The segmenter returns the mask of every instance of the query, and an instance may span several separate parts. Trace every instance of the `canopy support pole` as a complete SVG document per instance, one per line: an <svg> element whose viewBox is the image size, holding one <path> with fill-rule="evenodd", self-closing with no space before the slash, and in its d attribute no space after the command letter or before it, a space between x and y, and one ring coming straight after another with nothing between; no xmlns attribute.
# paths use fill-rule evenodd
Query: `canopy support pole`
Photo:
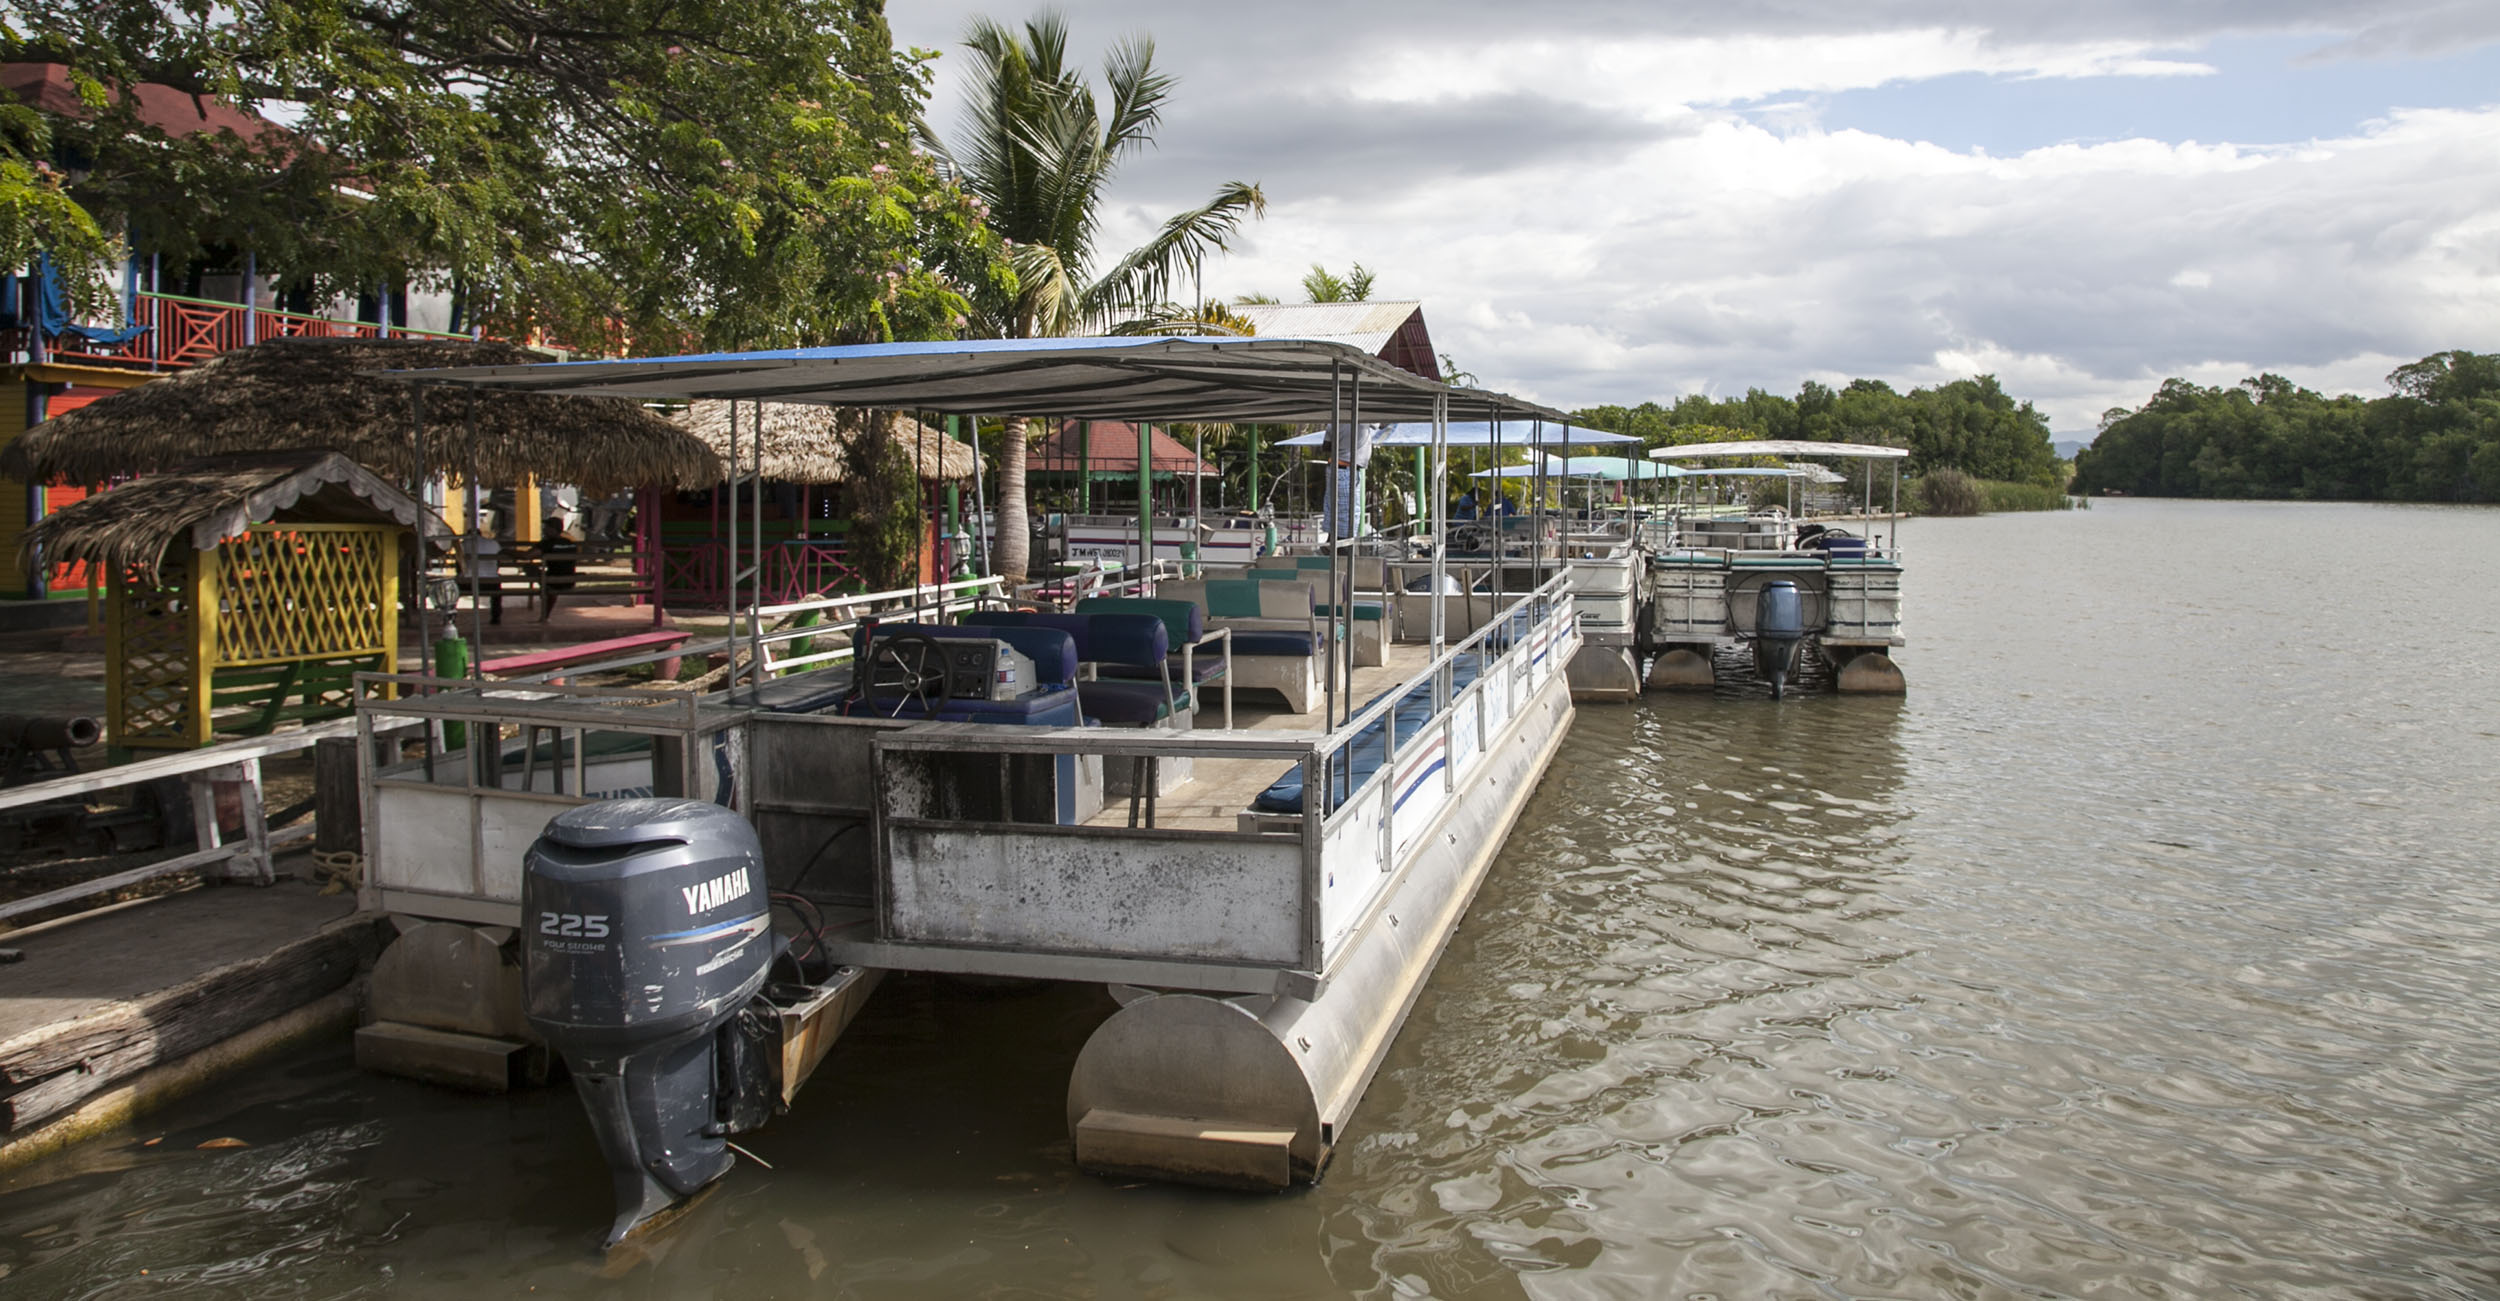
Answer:
<svg viewBox="0 0 2500 1301"><path fill-rule="evenodd" d="M421 666L429 665L433 646L427 576L431 555L422 530L417 536L414 551L414 582L411 589L414 593L420 646L419 661ZM412 494L428 512L432 512L425 432L425 384L411 384L414 464ZM398 673L399 666L395 663L385 666L385 672Z"/></svg>
<svg viewBox="0 0 2500 1301"><path fill-rule="evenodd" d="M1343 663L1347 690L1344 700L1345 719L1349 722L1354 708L1352 693L1353 656L1352 615L1353 584L1352 549L1359 535L1358 516L1350 514L1348 536L1343 545L1343 579L1334 587L1332 646L1342 646L1337 652ZM1362 448L1360 395L1362 374L1358 371L1351 376L1349 403L1349 434L1359 462L1351 468L1356 489L1348 494L1350 506L1357 510L1362 499L1360 484L1366 476L1359 454ZM1349 789L1351 785L1351 754L1349 750Z"/></svg>
<svg viewBox="0 0 2500 1301"><path fill-rule="evenodd" d="M1153 502L1151 492L1151 451L1152 425L1141 420L1133 426L1137 439L1137 478L1138 512L1137 516L1138 564L1136 578L1141 581L1154 567L1153 546ZM1149 595L1147 589L1141 586L1132 590L1134 595Z"/></svg>
<svg viewBox="0 0 2500 1301"><path fill-rule="evenodd" d="M750 402L750 427L752 450L750 490L751 538L751 581L748 619L749 633L749 679L759 688L765 680L762 661L761 622L760 608L764 603L763 479L761 473L762 433L762 400Z"/></svg>
<svg viewBox="0 0 2500 1301"><path fill-rule="evenodd" d="M1330 545L1330 590L1336 591L1337 547L1335 506L1340 495L1335 489L1335 477L1343 451L1344 433L1343 421L1342 364L1331 358L1330 414L1329 433L1326 450L1330 492L1323 499L1325 518L1322 533ZM1325 649L1327 670L1324 681L1324 730L1334 730L1338 695L1336 661L1332 643ZM1324 815L1328 807L1329 793L1324 787L1320 806ZM1333 761L1328 774L1328 783L1334 784Z"/></svg>
<svg viewBox="0 0 2500 1301"><path fill-rule="evenodd" d="M466 479L464 485L464 538L470 549L467 566L471 601L471 624L475 642L468 658L469 677L473 681L481 681L484 642L480 571L486 553L481 549L493 539L479 537L483 514L480 508L481 490L478 482L476 418L479 403L476 390L472 388L465 424L466 439L465 456Z"/></svg>
<svg viewBox="0 0 2500 1301"><path fill-rule="evenodd" d="M1430 450L1431 474L1429 484L1418 482L1418 496L1424 498L1428 492L1431 568L1430 634L1432 654L1436 661L1444 652L1447 636L1446 592L1448 503L1446 494L1448 401L1446 392L1434 395L1433 440Z"/></svg>
<svg viewBox="0 0 2500 1301"><path fill-rule="evenodd" d="M981 567L981 576L989 576L993 571L990 552L990 515L987 509L984 468L978 437L978 419L974 418L969 444L974 452L974 508L978 522L975 538ZM958 417L951 415L947 417L950 434L957 432Z"/></svg>

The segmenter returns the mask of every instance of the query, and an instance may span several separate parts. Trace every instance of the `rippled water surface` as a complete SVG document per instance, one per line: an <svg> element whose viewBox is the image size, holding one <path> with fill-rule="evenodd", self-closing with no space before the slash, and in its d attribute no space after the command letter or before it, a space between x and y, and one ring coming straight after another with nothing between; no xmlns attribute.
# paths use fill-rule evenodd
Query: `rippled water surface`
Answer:
<svg viewBox="0 0 2500 1301"><path fill-rule="evenodd" d="M0 1292L12 1297L165 1295L1092 1296L2492 1296L2500 1290L2500 626L2500 511L2125 502L2075 514L1914 523L1906 701L1738 696L1587 707L1369 1095L1322 1187L1263 1198L1104 1182L1070 1170L1061 1106L1068 1065L1109 1004L1096 990L976 991L928 980L889 983L794 1112L751 1143L775 1168L744 1167L643 1254L593 1258L607 1185L567 1090L483 1101L358 1075L331 1049L272 1066L151 1122L137 1143L95 1143L0 1185Z"/></svg>

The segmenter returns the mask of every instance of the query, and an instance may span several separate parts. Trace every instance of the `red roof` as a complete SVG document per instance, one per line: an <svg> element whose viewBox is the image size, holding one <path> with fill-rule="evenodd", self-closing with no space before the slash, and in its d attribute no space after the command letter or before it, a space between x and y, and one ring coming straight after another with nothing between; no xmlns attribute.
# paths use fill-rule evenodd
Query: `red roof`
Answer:
<svg viewBox="0 0 2500 1301"><path fill-rule="evenodd" d="M282 139L292 139L293 133L269 120L236 107L213 95L195 95L171 86L146 82L136 88L139 120L177 138L226 130L247 141L255 141L268 132ZM36 109L62 117L87 118L91 111L70 83L65 64L19 62L0 64L0 86Z"/></svg>
<svg viewBox="0 0 2500 1301"><path fill-rule="evenodd" d="M1134 474L1138 457L1137 427L1123 421L1093 420L1089 437L1080 440L1078 420L1064 420L1029 450L1028 472L1075 472L1088 467L1096 475L1115 474L1124 469ZM1153 430L1151 469L1156 472L1213 474L1189 449L1159 428ZM1083 465L1078 454L1081 447L1085 453Z"/></svg>

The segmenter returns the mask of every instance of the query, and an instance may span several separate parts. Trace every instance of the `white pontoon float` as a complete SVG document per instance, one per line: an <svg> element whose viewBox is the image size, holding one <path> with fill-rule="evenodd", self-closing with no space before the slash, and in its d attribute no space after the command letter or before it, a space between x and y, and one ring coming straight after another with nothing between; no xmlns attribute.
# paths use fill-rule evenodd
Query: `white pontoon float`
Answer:
<svg viewBox="0 0 2500 1301"><path fill-rule="evenodd" d="M1873 512L1871 463L1855 532L1830 522L1801 525L1794 514L1777 506L1724 516L1696 511L1680 519L1675 543L1649 555L1650 593L1639 640L1644 651L1655 655L1646 679L1651 687L1709 687L1715 683L1714 652L1740 642L1753 647L1757 673L1781 690L1801 644L1830 663L1838 691L1899 694L1906 684L1890 653L1905 644L1901 628L1901 557L1897 541L1899 465L1907 450L1883 445L1792 440L1750 440L1656 448L1649 457L1662 461L1755 457L1890 460L1894 465L1891 506L1881 518ZM1816 478L1806 467L1687 469L1687 479L1770 477L1793 483Z"/></svg>
<svg viewBox="0 0 2500 1301"><path fill-rule="evenodd" d="M1077 1163L1088 1169L1268 1188L1317 1179L1424 981L1573 718L1563 668L1580 646L1569 570L1549 555L1498 609L1453 628L1447 512L1435 507L1418 567L1429 577L1421 638L1359 665L1346 648L1356 558L1341 549L1304 584L1247 582L1256 617L1213 617L1225 578L1077 604L1071 613L1002 611L993 579L929 589L872 622L852 606L809 628L764 626L809 607L748 608L729 640L674 653L736 653L728 689L706 694L400 677L401 699L363 702L367 722L421 719L426 746L366 753L366 904L414 922L376 967L376 1001L402 1005L450 964L477 973L472 1024L435 1023L391 1040L401 1067L431 1051L440 1074L518 1047L517 976L494 958L504 926L551 950L597 956L580 917L553 909L524 915L524 852L554 816L612 791L678 797L734 808L754 830L782 929L817 959L777 1000L780 1100L785 1102L882 969L1101 982L1122 1002L1081 1051L1066 1100ZM1526 426L1557 414L1501 395L1434 384L1341 344L1285 339L1075 339L869 346L405 373L413 383L658 400L800 401L973 418L1042 412L1094 419L1424 424L1433 502L1444 502L1451 416ZM631 1136L610 1144L623 1233L681 1185L634 1166ZM1306 714L1261 707L1248 665L1304 663L1322 688ZM733 874L687 886L682 924L754 908ZM761 491L752 415L735 421L733 487ZM621 834L592 816L581 836Z"/></svg>

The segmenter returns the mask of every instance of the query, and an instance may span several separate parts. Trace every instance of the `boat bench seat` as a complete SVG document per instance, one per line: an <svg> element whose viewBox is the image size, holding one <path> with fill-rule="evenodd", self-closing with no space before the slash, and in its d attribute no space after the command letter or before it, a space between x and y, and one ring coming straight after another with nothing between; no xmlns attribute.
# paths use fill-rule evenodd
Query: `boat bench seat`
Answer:
<svg viewBox="0 0 2500 1301"><path fill-rule="evenodd" d="M1186 655L1182 652L1206 641L1205 614L1200 606L1187 600L1129 597L1093 597L1080 600L1074 609L1080 614L1111 613L1150 614L1164 620L1168 644L1173 648L1160 671L1155 666L1108 663L1097 665L1099 677L1161 681L1161 671L1169 671L1177 682L1187 678L1200 685L1223 679L1229 666L1222 654Z"/></svg>
<svg viewBox="0 0 2500 1301"><path fill-rule="evenodd" d="M1344 803L1350 792L1364 786L1387 760L1387 728L1393 716L1402 745L1416 737L1433 716L1431 682L1425 682L1409 690L1393 709L1361 730L1347 749L1351 757L1351 779L1342 763L1334 767L1328 810L1332 813ZM1303 766L1296 763L1252 801L1253 812L1298 815L1304 810ZM1452 663L1452 697L1472 684L1480 672L1481 657L1472 653L1459 656ZM1358 714L1372 707L1390 693L1383 692L1354 711Z"/></svg>
<svg viewBox="0 0 2500 1301"><path fill-rule="evenodd" d="M1155 613L1097 612L982 611L963 615L962 627L1000 630L1031 629L1059 631L1069 637L1078 663L1113 665L1157 674L1153 680L1100 677L1074 683L1084 716L1108 725L1152 725L1192 708L1187 684L1173 685L1168 671L1169 639L1165 620Z"/></svg>
<svg viewBox="0 0 2500 1301"><path fill-rule="evenodd" d="M1294 583L1274 583L1245 578L1163 583L1159 590L1163 598L1190 602L1201 610L1206 627L1231 629L1230 680L1235 688L1274 690L1283 696L1292 712L1309 713L1323 692L1323 652L1331 623L1318 617L1309 587Z"/></svg>

